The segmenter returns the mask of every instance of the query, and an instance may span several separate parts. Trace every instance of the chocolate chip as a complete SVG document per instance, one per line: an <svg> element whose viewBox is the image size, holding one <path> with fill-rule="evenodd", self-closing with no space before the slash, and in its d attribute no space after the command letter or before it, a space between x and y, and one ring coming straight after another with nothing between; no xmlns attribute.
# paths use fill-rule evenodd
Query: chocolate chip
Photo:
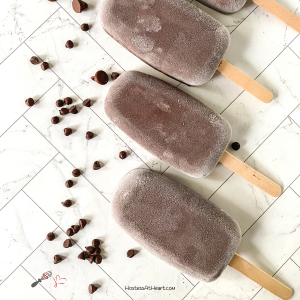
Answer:
<svg viewBox="0 0 300 300"><path fill-rule="evenodd" d="M73 185L73 181L72 180L68 180L65 182L65 186L68 188L71 188Z"/></svg>
<svg viewBox="0 0 300 300"><path fill-rule="evenodd" d="M93 251L94 253L95 248L91 246L87 246L89 247L85 247L88 254L91 255L92 253Z"/></svg>
<svg viewBox="0 0 300 300"><path fill-rule="evenodd" d="M80 0L73 0L72 5L73 9L76 13L80 13L84 10L88 8L87 2L86 4L84 1Z"/></svg>
<svg viewBox="0 0 300 300"><path fill-rule="evenodd" d="M56 106L59 107L65 106L64 105L64 101L62 100L57 100L56 102Z"/></svg>
<svg viewBox="0 0 300 300"><path fill-rule="evenodd" d="M98 239L94 239L92 242L92 246L95 248L100 246L100 240Z"/></svg>
<svg viewBox="0 0 300 300"><path fill-rule="evenodd" d="M68 40L65 45L66 48L71 49L75 46L74 45L72 41L70 40Z"/></svg>
<svg viewBox="0 0 300 300"><path fill-rule="evenodd" d="M91 102L90 99L87 99L83 101L83 105L87 107L90 107L91 106Z"/></svg>
<svg viewBox="0 0 300 300"><path fill-rule="evenodd" d="M64 102L66 105L70 105L72 102L72 98L68 97L67 96L64 100Z"/></svg>
<svg viewBox="0 0 300 300"><path fill-rule="evenodd" d="M67 235L69 236L73 236L74 234L74 233L72 228L68 228L66 232Z"/></svg>
<svg viewBox="0 0 300 300"><path fill-rule="evenodd" d="M134 250L128 250L127 255L128 258L132 258L135 254Z"/></svg>
<svg viewBox="0 0 300 300"><path fill-rule="evenodd" d="M75 177L79 177L81 174L81 173L79 169L75 169L72 171L72 175Z"/></svg>
<svg viewBox="0 0 300 300"><path fill-rule="evenodd" d="M82 252L78 255L78 259L85 260L86 258L84 250L83 252Z"/></svg>
<svg viewBox="0 0 300 300"><path fill-rule="evenodd" d="M100 163L97 161L95 161L93 165L93 169L95 170L99 170L101 167Z"/></svg>
<svg viewBox="0 0 300 300"><path fill-rule="evenodd" d="M55 255L54 258L54 264L57 264L61 262L62 260L62 259L59 255Z"/></svg>
<svg viewBox="0 0 300 300"><path fill-rule="evenodd" d="M88 257L87 259L90 263L91 265L93 263L94 259L92 256Z"/></svg>
<svg viewBox="0 0 300 300"><path fill-rule="evenodd" d="M70 128L65 128L64 131L65 136L68 136L72 134L72 129Z"/></svg>
<svg viewBox="0 0 300 300"><path fill-rule="evenodd" d="M52 232L51 232L47 234L47 240L52 241L55 239L55 234Z"/></svg>
<svg viewBox="0 0 300 300"><path fill-rule="evenodd" d="M25 100L25 104L30 107L34 105L34 100L31 98L29 98Z"/></svg>
<svg viewBox="0 0 300 300"><path fill-rule="evenodd" d="M49 0L47 1L54 2L58 0L56 0Z"/></svg>
<svg viewBox="0 0 300 300"><path fill-rule="evenodd" d="M114 80L115 80L121 75L119 73L115 72L114 71L111 75L111 79Z"/></svg>
<svg viewBox="0 0 300 300"><path fill-rule="evenodd" d="M78 223L79 223L81 229L82 229L86 226L87 222L85 219L80 219Z"/></svg>
<svg viewBox="0 0 300 300"><path fill-rule="evenodd" d="M237 142L235 142L231 144L232 149L236 151L240 149L240 144Z"/></svg>
<svg viewBox="0 0 300 300"><path fill-rule="evenodd" d="M85 23L81 25L81 30L84 31L88 31L89 29L89 25Z"/></svg>
<svg viewBox="0 0 300 300"><path fill-rule="evenodd" d="M91 132L89 130L86 134L86 139L89 140L93 138L94 136L95 135Z"/></svg>
<svg viewBox="0 0 300 300"><path fill-rule="evenodd" d="M47 62L43 62L41 65L41 69L44 71L48 69L49 67L49 63Z"/></svg>
<svg viewBox="0 0 300 300"><path fill-rule="evenodd" d="M102 261L102 256L101 255L97 255L94 259L94 260L96 264L100 264Z"/></svg>
<svg viewBox="0 0 300 300"><path fill-rule="evenodd" d="M71 227L73 230L74 234L78 233L80 229L80 226L78 225L72 225Z"/></svg>
<svg viewBox="0 0 300 300"><path fill-rule="evenodd" d="M95 249L91 254L91 255L96 256L100 254L101 253L101 249L99 247L95 247Z"/></svg>
<svg viewBox="0 0 300 300"><path fill-rule="evenodd" d="M63 202L60 203L65 207L70 207L72 205L72 201L70 200L66 200Z"/></svg>
<svg viewBox="0 0 300 300"><path fill-rule="evenodd" d="M88 288L89 293L92 294L97 290L97 286L96 288L93 284L90 284Z"/></svg>
<svg viewBox="0 0 300 300"><path fill-rule="evenodd" d="M121 151L119 154L119 158L123 160L124 159L127 157L127 153L125 151Z"/></svg>
<svg viewBox="0 0 300 300"><path fill-rule="evenodd" d="M63 247L66 248L72 247L72 241L70 239L66 239L63 244Z"/></svg>
<svg viewBox="0 0 300 300"><path fill-rule="evenodd" d="M67 108L62 108L60 111L59 109L60 115L65 115L69 113L69 109Z"/></svg>
<svg viewBox="0 0 300 300"><path fill-rule="evenodd" d="M35 65L39 64L39 60L36 56L32 56L30 60L30 62L34 65Z"/></svg>
<svg viewBox="0 0 300 300"><path fill-rule="evenodd" d="M75 105L71 107L69 111L69 112L73 114L77 114L78 112L77 108Z"/></svg>
<svg viewBox="0 0 300 300"><path fill-rule="evenodd" d="M103 71L97 71L94 77L94 80L101 85L103 85L107 84L107 83L109 79L107 73Z"/></svg>
<svg viewBox="0 0 300 300"><path fill-rule="evenodd" d="M57 116L53 116L55 117L52 117L51 122L54 124L58 124L60 120L59 119Z"/></svg>

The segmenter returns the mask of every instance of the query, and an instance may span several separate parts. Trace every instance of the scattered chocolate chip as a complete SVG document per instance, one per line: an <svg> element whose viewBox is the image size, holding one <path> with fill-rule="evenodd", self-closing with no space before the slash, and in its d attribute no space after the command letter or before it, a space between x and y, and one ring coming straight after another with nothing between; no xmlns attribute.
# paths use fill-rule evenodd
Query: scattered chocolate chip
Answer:
<svg viewBox="0 0 300 300"><path fill-rule="evenodd" d="M56 106L59 107L65 106L64 105L64 104L63 100L57 100L56 102Z"/></svg>
<svg viewBox="0 0 300 300"><path fill-rule="evenodd" d="M128 258L132 258L135 254L134 250L128 250L127 255Z"/></svg>
<svg viewBox="0 0 300 300"><path fill-rule="evenodd" d="M93 165L93 169L95 170L99 170L101 167L100 163L97 161L95 161Z"/></svg>
<svg viewBox="0 0 300 300"><path fill-rule="evenodd" d="M97 255L94 259L94 260L96 264L100 264L102 261L102 256L101 255Z"/></svg>
<svg viewBox="0 0 300 300"><path fill-rule="evenodd" d="M73 10L77 13L81 13L84 10L88 8L88 7L87 3L81 0L73 0L72 3Z"/></svg>
<svg viewBox="0 0 300 300"><path fill-rule="evenodd" d="M62 260L62 259L59 255L55 255L54 258L54 264L57 264L61 262Z"/></svg>
<svg viewBox="0 0 300 300"><path fill-rule="evenodd" d="M91 132L89 130L86 134L86 139L89 140L93 138L94 136L95 135Z"/></svg>
<svg viewBox="0 0 300 300"><path fill-rule="evenodd" d="M30 60L30 62L34 65L35 65L39 64L39 60L36 56L32 56Z"/></svg>
<svg viewBox="0 0 300 300"><path fill-rule="evenodd" d="M111 79L114 80L115 80L121 75L119 73L115 72L114 71L111 75Z"/></svg>
<svg viewBox="0 0 300 300"><path fill-rule="evenodd" d="M71 49L75 46L74 45L72 41L70 40L68 40L65 45L66 48Z"/></svg>
<svg viewBox="0 0 300 300"><path fill-rule="evenodd" d="M240 149L240 144L237 142L235 142L231 144L232 149L236 151Z"/></svg>
<svg viewBox="0 0 300 300"><path fill-rule="evenodd" d="M98 239L94 239L92 242L92 246L95 248L100 246L100 240Z"/></svg>
<svg viewBox="0 0 300 300"><path fill-rule="evenodd" d="M60 203L65 207L70 207L72 205L72 201L70 200L66 200L63 202Z"/></svg>
<svg viewBox="0 0 300 300"><path fill-rule="evenodd" d="M25 100L25 104L30 107L34 105L34 100L31 98L29 98Z"/></svg>
<svg viewBox="0 0 300 300"><path fill-rule="evenodd" d="M65 136L68 136L72 134L72 129L70 128L65 128L64 131Z"/></svg>
<svg viewBox="0 0 300 300"><path fill-rule="evenodd" d="M104 71L97 71L94 77L94 80L101 85L103 85L107 84L107 83L109 79L107 73Z"/></svg>
<svg viewBox="0 0 300 300"><path fill-rule="evenodd" d="M86 226L87 222L85 219L80 219L79 222L80 228L82 229Z"/></svg>
<svg viewBox="0 0 300 300"><path fill-rule="evenodd" d="M68 228L66 232L67 235L69 236L73 236L74 234L74 233L72 228Z"/></svg>
<svg viewBox="0 0 300 300"><path fill-rule="evenodd" d="M65 115L69 113L69 109L67 108L63 108L59 110L60 114L61 115Z"/></svg>
<svg viewBox="0 0 300 300"><path fill-rule="evenodd" d="M91 255L96 256L100 254L101 253L101 249L99 247L95 247L95 249L91 254Z"/></svg>
<svg viewBox="0 0 300 300"><path fill-rule="evenodd" d="M80 229L80 226L78 225L72 225L71 227L73 230L74 234L78 233Z"/></svg>
<svg viewBox="0 0 300 300"><path fill-rule="evenodd" d="M55 117L52 117L51 122L54 124L58 124L60 120L59 119L57 116L53 116Z"/></svg>
<svg viewBox="0 0 300 300"><path fill-rule="evenodd" d="M52 232L51 232L47 234L47 240L52 241L55 239L55 234Z"/></svg>
<svg viewBox="0 0 300 300"><path fill-rule="evenodd" d="M71 107L69 111L69 112L73 114L77 114L78 112L77 108L75 105Z"/></svg>
<svg viewBox="0 0 300 300"><path fill-rule="evenodd" d="M93 263L94 259L95 258L91 256L86 259L90 262L91 265Z"/></svg>
<svg viewBox="0 0 300 300"><path fill-rule="evenodd" d="M66 105L70 105L72 102L72 98L68 97L67 96L64 100L64 102Z"/></svg>
<svg viewBox="0 0 300 300"><path fill-rule="evenodd" d="M119 158L123 160L124 159L127 157L127 153L125 151L121 151L119 154Z"/></svg>
<svg viewBox="0 0 300 300"><path fill-rule="evenodd" d="M49 0L47 1L54 2L58 0L56 0Z"/></svg>
<svg viewBox="0 0 300 300"><path fill-rule="evenodd" d="M90 255L94 252L95 248L91 246L87 246L89 247L85 247L88 254Z"/></svg>
<svg viewBox="0 0 300 300"><path fill-rule="evenodd" d="M49 67L49 63L47 62L43 62L41 65L41 69L44 71L48 69Z"/></svg>
<svg viewBox="0 0 300 300"><path fill-rule="evenodd" d="M81 173L79 169L75 169L72 171L72 175L75 177L79 177L81 174Z"/></svg>
<svg viewBox="0 0 300 300"><path fill-rule="evenodd" d="M81 25L81 30L84 31L88 31L89 29L89 25L85 23Z"/></svg>
<svg viewBox="0 0 300 300"><path fill-rule="evenodd" d="M68 188L71 188L73 185L73 181L72 180L68 180L65 182L65 186Z"/></svg>
<svg viewBox="0 0 300 300"><path fill-rule="evenodd" d="M87 107L90 107L91 106L91 102L90 99L87 99L83 101L83 105Z"/></svg>
<svg viewBox="0 0 300 300"><path fill-rule="evenodd" d="M63 244L63 247L66 248L72 247L72 241L70 239L66 239Z"/></svg>
<svg viewBox="0 0 300 300"><path fill-rule="evenodd" d="M97 290L97 286L96 288L93 284L90 284L88 288L89 293L92 294Z"/></svg>
<svg viewBox="0 0 300 300"><path fill-rule="evenodd" d="M86 258L84 250L83 252L82 252L78 255L78 259L85 260Z"/></svg>

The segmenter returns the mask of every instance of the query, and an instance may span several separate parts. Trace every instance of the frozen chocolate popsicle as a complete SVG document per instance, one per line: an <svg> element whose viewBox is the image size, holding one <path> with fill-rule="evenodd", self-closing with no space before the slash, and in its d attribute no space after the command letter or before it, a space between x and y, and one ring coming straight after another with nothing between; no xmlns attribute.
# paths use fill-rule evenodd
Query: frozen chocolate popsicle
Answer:
<svg viewBox="0 0 300 300"><path fill-rule="evenodd" d="M264 9L268 12L276 17L300 33L300 18L274 0L251 0L256 4ZM196 0L199 2L215 10L225 14L230 14L235 12L241 9L245 4L247 0Z"/></svg>
<svg viewBox="0 0 300 300"><path fill-rule="evenodd" d="M104 30L125 48L149 65L173 78L192 86L204 84L211 79L217 69L225 76L232 80L263 102L270 102L273 98L272 93L227 62L222 58L230 43L230 36L225 26L212 17L191 4L184 0L104 0L101 7L101 20Z"/></svg>
<svg viewBox="0 0 300 300"><path fill-rule="evenodd" d="M225 151L231 139L231 127L225 119L196 99L182 91L163 81L149 75L136 71L130 71L124 73L113 83L105 100L105 111L108 117L125 133L148 151L187 175L198 178L208 176L216 166L219 161L246 179L267 192L273 196L280 196L281 188L276 184L262 175L255 171L233 156Z"/></svg>
<svg viewBox="0 0 300 300"><path fill-rule="evenodd" d="M209 282L217 279L229 264L241 272L283 299L288 299L293 295L291 290L270 276L251 265L235 253L240 243L241 237L240 228L236 221L214 204L188 188L159 174L146 169L137 169L129 172L121 181L114 196L111 206L111 213L113 218L124 231L150 252L182 272L202 281Z"/></svg>

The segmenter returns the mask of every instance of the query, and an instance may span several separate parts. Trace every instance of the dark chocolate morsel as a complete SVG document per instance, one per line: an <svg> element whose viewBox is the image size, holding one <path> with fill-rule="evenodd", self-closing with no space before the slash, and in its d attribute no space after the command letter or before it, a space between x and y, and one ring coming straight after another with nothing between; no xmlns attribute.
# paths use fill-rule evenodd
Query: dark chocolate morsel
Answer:
<svg viewBox="0 0 300 300"><path fill-rule="evenodd" d="M65 136L68 136L72 134L72 129L70 128L65 128L64 131Z"/></svg>
<svg viewBox="0 0 300 300"><path fill-rule="evenodd" d="M68 97L67 96L64 100L64 102L66 105L70 105L72 102L72 98Z"/></svg>
<svg viewBox="0 0 300 300"><path fill-rule="evenodd" d="M72 228L68 228L66 232L67 235L69 236L73 236L74 234L74 233Z"/></svg>
<svg viewBox="0 0 300 300"><path fill-rule="evenodd" d="M25 104L30 107L34 105L34 100L31 98L29 98L25 100Z"/></svg>
<svg viewBox="0 0 300 300"><path fill-rule="evenodd" d="M55 255L54 258L54 264L57 264L61 262L62 260L62 259L59 255Z"/></svg>
<svg viewBox="0 0 300 300"><path fill-rule="evenodd" d="M69 111L69 112L73 114L77 114L78 112L77 108L75 105L71 107Z"/></svg>
<svg viewBox="0 0 300 300"><path fill-rule="evenodd" d="M111 75L111 79L114 80L115 80L121 75L119 73L115 72L114 71Z"/></svg>
<svg viewBox="0 0 300 300"><path fill-rule="evenodd" d="M100 254L101 253L101 249L99 247L95 247L95 249L91 254L91 255L96 256Z"/></svg>
<svg viewBox="0 0 300 300"><path fill-rule="evenodd" d="M134 250L128 250L127 255L128 258L132 258L135 254Z"/></svg>
<svg viewBox="0 0 300 300"><path fill-rule="evenodd" d="M93 263L94 259L94 257L92 256L88 257L87 259L90 263L91 265Z"/></svg>
<svg viewBox="0 0 300 300"><path fill-rule="evenodd" d="M35 65L39 64L39 60L36 56L32 56L30 60L30 62L34 65Z"/></svg>
<svg viewBox="0 0 300 300"><path fill-rule="evenodd" d="M73 10L77 13L81 13L84 10L88 8L88 7L87 3L81 0L73 0L72 3Z"/></svg>
<svg viewBox="0 0 300 300"><path fill-rule="evenodd" d="M70 207L72 205L72 201L70 200L66 200L63 202L60 203L65 207Z"/></svg>
<svg viewBox="0 0 300 300"><path fill-rule="evenodd" d="M65 182L65 186L68 188L71 188L73 185L73 181L72 180L68 180Z"/></svg>
<svg viewBox="0 0 300 300"><path fill-rule="evenodd" d="M83 101L83 105L87 107L90 107L91 106L91 102L90 99L87 99Z"/></svg>
<svg viewBox="0 0 300 300"><path fill-rule="evenodd" d="M85 23L84 22L81 26L81 30L84 31L88 31L89 29L89 25Z"/></svg>
<svg viewBox="0 0 300 300"><path fill-rule="evenodd" d="M78 259L85 260L86 259L84 250L83 252L82 252L78 255Z"/></svg>
<svg viewBox="0 0 300 300"><path fill-rule="evenodd" d="M63 108L59 110L60 114L61 115L65 115L69 113L69 109L67 108Z"/></svg>
<svg viewBox="0 0 300 300"><path fill-rule="evenodd" d="M107 83L109 79L107 73L104 71L97 71L94 77L94 80L101 85L103 85L107 84Z"/></svg>
<svg viewBox="0 0 300 300"><path fill-rule="evenodd" d="M95 248L91 246L86 246L88 247L85 247L88 254L91 255L92 255L93 251L94 253Z"/></svg>
<svg viewBox="0 0 300 300"><path fill-rule="evenodd" d="M74 234L78 233L80 229L80 226L78 225L72 225L71 227L73 230Z"/></svg>
<svg viewBox="0 0 300 300"><path fill-rule="evenodd" d="M236 151L240 149L240 144L237 142L235 142L231 144L232 149Z"/></svg>
<svg viewBox="0 0 300 300"><path fill-rule="evenodd" d="M75 169L72 171L72 175L75 177L79 177L81 174L81 173L79 169Z"/></svg>
<svg viewBox="0 0 300 300"><path fill-rule="evenodd" d="M87 222L85 219L80 219L78 223L79 223L81 229L82 229L86 226Z"/></svg>
<svg viewBox="0 0 300 300"><path fill-rule="evenodd" d="M100 163L97 161L95 161L93 165L93 169L95 170L99 170L101 167Z"/></svg>
<svg viewBox="0 0 300 300"><path fill-rule="evenodd" d="M119 158L123 160L124 159L128 156L127 155L125 151L121 151L119 154Z"/></svg>
<svg viewBox="0 0 300 300"><path fill-rule="evenodd" d="M44 71L48 69L49 67L49 63L47 62L43 62L41 65L41 69Z"/></svg>
<svg viewBox="0 0 300 300"><path fill-rule="evenodd" d="M92 242L92 246L95 248L100 246L100 240L98 239L94 239Z"/></svg>
<svg viewBox="0 0 300 300"><path fill-rule="evenodd" d="M72 247L72 241L70 239L66 239L63 244L63 247L66 248Z"/></svg>
<svg viewBox="0 0 300 300"><path fill-rule="evenodd" d="M93 284L90 284L88 288L89 293L92 294L97 290L97 286L96 288Z"/></svg>
<svg viewBox="0 0 300 300"><path fill-rule="evenodd" d="M47 234L47 240L52 241L55 239L55 234L52 232L51 232Z"/></svg>
<svg viewBox="0 0 300 300"><path fill-rule="evenodd" d="M59 118L57 116L53 116L55 117L52 117L51 122L54 124L58 124L59 122Z"/></svg>
<svg viewBox="0 0 300 300"><path fill-rule="evenodd" d="M57 100L56 102L56 106L59 107L65 106L64 105L64 101L62 100Z"/></svg>
<svg viewBox="0 0 300 300"><path fill-rule="evenodd" d="M102 256L100 255L96 255L98 256L95 256L94 260L96 264L100 264L102 261Z"/></svg>
<svg viewBox="0 0 300 300"><path fill-rule="evenodd" d="M72 41L70 40L68 40L65 45L66 48L71 49L75 46L74 45Z"/></svg>
<svg viewBox="0 0 300 300"><path fill-rule="evenodd" d="M94 136L95 135L91 132L89 130L86 134L86 139L89 140L93 138Z"/></svg>

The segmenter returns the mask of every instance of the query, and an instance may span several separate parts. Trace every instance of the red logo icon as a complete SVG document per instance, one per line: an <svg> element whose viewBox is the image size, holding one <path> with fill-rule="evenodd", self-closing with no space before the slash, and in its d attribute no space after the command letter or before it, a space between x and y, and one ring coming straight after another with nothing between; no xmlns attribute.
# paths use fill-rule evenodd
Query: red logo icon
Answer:
<svg viewBox="0 0 300 300"><path fill-rule="evenodd" d="M54 287L56 288L58 284L66 284L64 283L68 280L66 278L62 278L58 275L54 276L56 277L52 277L55 282Z"/></svg>

